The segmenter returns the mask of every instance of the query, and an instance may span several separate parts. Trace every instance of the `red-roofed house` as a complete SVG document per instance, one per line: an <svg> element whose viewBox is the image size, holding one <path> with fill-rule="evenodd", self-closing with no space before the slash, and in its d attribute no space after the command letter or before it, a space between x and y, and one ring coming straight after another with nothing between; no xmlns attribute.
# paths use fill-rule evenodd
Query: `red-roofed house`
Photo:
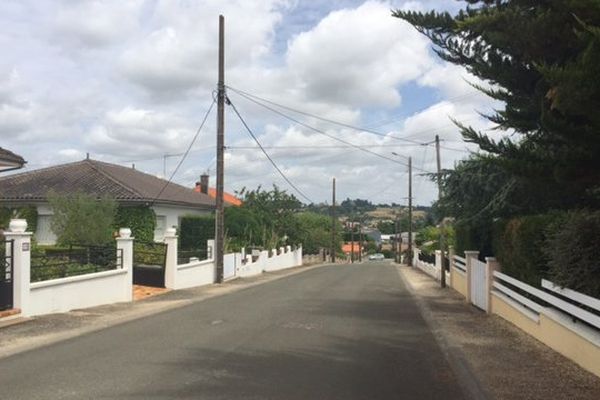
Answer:
<svg viewBox="0 0 600 400"><path fill-rule="evenodd" d="M209 187L209 176L205 174L202 174L198 183L197 181L195 186L194 191L197 192L208 194L211 198L216 199L216 188ZM225 205L238 206L242 206L242 201L230 193L224 192L224 201Z"/></svg>

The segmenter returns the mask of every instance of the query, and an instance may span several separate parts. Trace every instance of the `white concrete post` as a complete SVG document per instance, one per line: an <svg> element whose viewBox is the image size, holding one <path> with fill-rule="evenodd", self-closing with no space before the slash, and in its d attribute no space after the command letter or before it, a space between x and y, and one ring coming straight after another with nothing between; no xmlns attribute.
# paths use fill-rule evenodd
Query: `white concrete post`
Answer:
<svg viewBox="0 0 600 400"><path fill-rule="evenodd" d="M129 301L133 300L133 245L134 238L130 236L132 231L128 228L121 228L119 231L119 237L116 238L116 245L118 253L117 256L121 255L122 269L127 270L128 280L127 278L128 286L125 288L126 292L125 296Z"/></svg>
<svg viewBox="0 0 600 400"><path fill-rule="evenodd" d="M207 240L207 260L214 260L214 254L215 244L215 240L211 239L212 240Z"/></svg>
<svg viewBox="0 0 600 400"><path fill-rule="evenodd" d="M441 274L444 273L443 268L443 262L442 251L440 250L435 250L435 265L436 269L439 271L439 277L438 277L441 281Z"/></svg>
<svg viewBox="0 0 600 400"><path fill-rule="evenodd" d="M487 313L492 313L492 293L494 278L494 271L500 271L501 267L499 262L497 261L495 257L486 257L486 279L487 301Z"/></svg>
<svg viewBox="0 0 600 400"><path fill-rule="evenodd" d="M465 251L466 279L466 301L471 304L471 298L472 298L471 294L472 278L472 260L479 258L479 251Z"/></svg>
<svg viewBox="0 0 600 400"><path fill-rule="evenodd" d="M177 271L178 255L177 253L178 239L175 228L169 228L165 230L164 242L167 246L166 254L165 277L165 288L176 289L177 287Z"/></svg>
<svg viewBox="0 0 600 400"><path fill-rule="evenodd" d="M454 270L453 272L454 264L454 257L455 253L453 245L448 247L449 268L449 272L450 276L449 283L450 287L454 287L453 284Z"/></svg>
<svg viewBox="0 0 600 400"><path fill-rule="evenodd" d="M26 232L27 224L26 220L22 219L12 219L9 225L9 231L3 232L6 239L14 242L11 250L10 244L7 244L6 255L12 252L13 296L13 308L21 310L21 315L26 316L30 316L30 262L31 258L30 249L32 232Z"/></svg>
<svg viewBox="0 0 600 400"><path fill-rule="evenodd" d="M420 249L416 248L414 248L413 251L413 266L415 266L416 267L419 260L419 254L421 253Z"/></svg>

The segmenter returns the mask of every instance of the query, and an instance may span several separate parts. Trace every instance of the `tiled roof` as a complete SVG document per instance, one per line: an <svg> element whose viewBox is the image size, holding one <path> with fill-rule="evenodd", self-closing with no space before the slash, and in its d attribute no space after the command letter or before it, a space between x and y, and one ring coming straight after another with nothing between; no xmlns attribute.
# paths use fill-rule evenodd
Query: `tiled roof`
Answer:
<svg viewBox="0 0 600 400"><path fill-rule="evenodd" d="M242 205L242 201L230 193L224 192L223 196L225 205L241 206ZM212 199L216 199L216 188L209 188L208 190L208 194ZM198 186L193 189L196 192L201 192L200 186L199 188Z"/></svg>
<svg viewBox="0 0 600 400"><path fill-rule="evenodd" d="M0 165L8 164L10 165L21 166L27 162L20 156L10 151L0 147Z"/></svg>
<svg viewBox="0 0 600 400"><path fill-rule="evenodd" d="M173 183L169 183L159 196L159 194L167 181L134 169L94 160L87 159L82 161L55 166L0 178L0 201L44 201L50 189L61 194L67 194L79 192L99 196L107 195L121 202L144 203L152 202L156 198L156 204L168 204L204 208L214 208L214 200L207 195L199 193L180 185Z"/></svg>

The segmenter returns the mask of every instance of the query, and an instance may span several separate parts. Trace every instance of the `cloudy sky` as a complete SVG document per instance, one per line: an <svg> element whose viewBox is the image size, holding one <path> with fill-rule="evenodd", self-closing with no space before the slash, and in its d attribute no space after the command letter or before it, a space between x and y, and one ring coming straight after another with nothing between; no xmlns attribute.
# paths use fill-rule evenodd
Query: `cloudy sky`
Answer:
<svg viewBox="0 0 600 400"><path fill-rule="evenodd" d="M462 140L450 117L484 130L490 127L477 112L487 112L495 105L467 84L476 80L459 67L446 64L435 56L427 39L408 24L390 16L390 9L443 10L454 12L463 4L450 0L392 1L316 0L80 0L3 0L0 4L0 128L0 146L22 155L28 162L27 170L83 159L88 151L91 158L131 166L159 176L170 176L194 136L213 99L217 76L218 14L226 16L226 81L229 98L283 173L313 202L330 201L331 178L337 177L338 198L367 198L374 202L407 202L406 156L412 156L415 173L413 194L417 204L429 205L437 194L434 185L416 174L435 170L435 149L431 142L437 133L442 139L442 165L447 168L468 155L468 147ZM276 185L295 193L259 150L230 106L226 110L226 190ZM202 172L208 171L215 182L215 108L173 181L191 187ZM239 94L234 89L268 100L276 113ZM369 133L351 127L369 128ZM322 119L340 122L347 126L335 124Z"/></svg>

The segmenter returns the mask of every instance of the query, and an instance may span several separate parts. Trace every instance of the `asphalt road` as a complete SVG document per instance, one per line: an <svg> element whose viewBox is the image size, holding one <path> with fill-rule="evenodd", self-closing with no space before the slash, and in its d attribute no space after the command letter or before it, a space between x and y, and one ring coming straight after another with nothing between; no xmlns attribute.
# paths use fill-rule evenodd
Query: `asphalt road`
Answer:
<svg viewBox="0 0 600 400"><path fill-rule="evenodd" d="M394 267L386 262L327 266L135 321L0 360L0 395L1 399L333 399L463 399L463 395L451 369Z"/></svg>

